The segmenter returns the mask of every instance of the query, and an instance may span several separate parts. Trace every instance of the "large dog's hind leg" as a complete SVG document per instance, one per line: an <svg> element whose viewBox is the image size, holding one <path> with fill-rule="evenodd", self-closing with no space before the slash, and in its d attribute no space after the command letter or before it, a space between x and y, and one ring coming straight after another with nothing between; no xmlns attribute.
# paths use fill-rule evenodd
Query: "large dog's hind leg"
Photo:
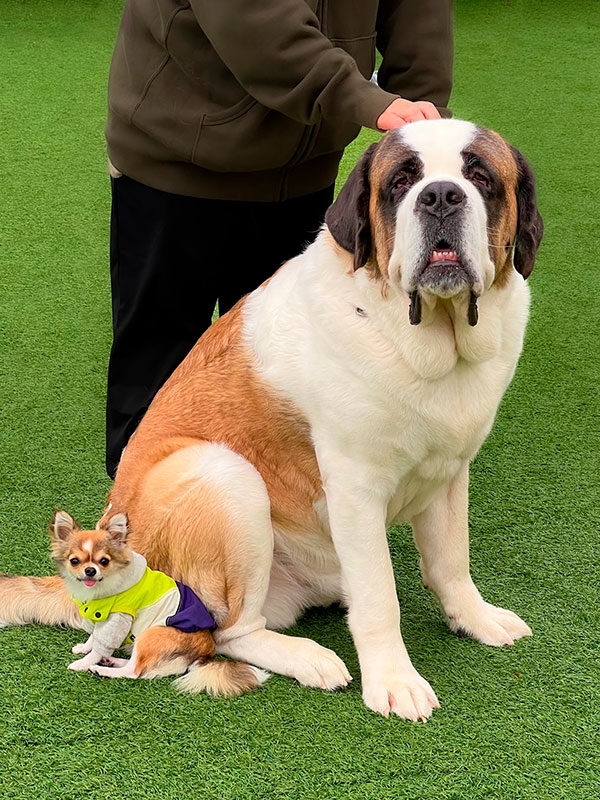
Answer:
<svg viewBox="0 0 600 800"><path fill-rule="evenodd" d="M469 566L468 495L468 465L466 463L455 479L442 490L424 511L412 520L414 537L421 556L421 566L424 585L433 590L439 599L450 627L454 632L471 637L486 644L495 646L512 645L515 640L531 634L531 630L523 620L511 611L495 606L484 601L471 578Z"/></svg>
<svg viewBox="0 0 600 800"><path fill-rule="evenodd" d="M266 629L264 607L269 588L273 553L273 537L268 493L262 477L249 462L224 446L206 442L184 448L169 456L151 470L140 497L140 505L163 515L161 520L150 520L140 528L155 527L156 533L153 538L144 533L143 551L152 566L158 566L193 588L213 611L219 624L214 634L217 652L268 670L295 678L304 685L328 689L346 685L350 678L345 666L336 654L311 640L288 636Z"/></svg>

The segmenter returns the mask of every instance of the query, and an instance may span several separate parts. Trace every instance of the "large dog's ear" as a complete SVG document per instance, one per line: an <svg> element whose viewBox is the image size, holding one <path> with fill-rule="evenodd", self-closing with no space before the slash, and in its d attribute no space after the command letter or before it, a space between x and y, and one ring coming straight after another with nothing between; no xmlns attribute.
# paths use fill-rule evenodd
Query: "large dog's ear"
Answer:
<svg viewBox="0 0 600 800"><path fill-rule="evenodd" d="M354 269L357 270L365 265L370 255L372 243L369 216L370 186L369 181L369 171L374 151L377 146L377 142L367 148L352 171L334 203L328 209L325 216L325 221L336 242L343 248L354 255Z"/></svg>
<svg viewBox="0 0 600 800"><path fill-rule="evenodd" d="M535 179L530 166L521 153L516 148L510 147L518 168L517 201L518 214L517 229L514 251L514 265L518 272L526 279L532 272L536 254L543 235L543 222L537 207L536 198Z"/></svg>

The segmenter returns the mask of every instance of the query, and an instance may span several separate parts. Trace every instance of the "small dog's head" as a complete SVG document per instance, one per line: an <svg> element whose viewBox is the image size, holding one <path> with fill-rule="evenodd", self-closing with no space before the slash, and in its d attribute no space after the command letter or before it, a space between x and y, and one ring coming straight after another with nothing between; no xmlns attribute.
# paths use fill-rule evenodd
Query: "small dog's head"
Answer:
<svg viewBox="0 0 600 800"><path fill-rule="evenodd" d="M65 580L93 589L103 581L113 582L132 561L133 553L127 544L127 537L129 532L127 515L123 513L114 514L106 523L106 527L94 530L82 530L79 524L65 511L56 511L49 525L52 555L59 572Z"/></svg>

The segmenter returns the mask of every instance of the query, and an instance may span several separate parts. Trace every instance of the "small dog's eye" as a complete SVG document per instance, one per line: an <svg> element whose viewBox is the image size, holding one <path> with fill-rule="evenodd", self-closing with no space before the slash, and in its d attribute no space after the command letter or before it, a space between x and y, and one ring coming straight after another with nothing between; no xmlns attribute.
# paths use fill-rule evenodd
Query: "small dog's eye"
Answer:
<svg viewBox="0 0 600 800"><path fill-rule="evenodd" d="M108 558L104 557L99 560L99 564L104 567L108 566L108 565L110 562Z"/></svg>
<svg viewBox="0 0 600 800"><path fill-rule="evenodd" d="M71 565L75 567L75 566L79 565L80 561L78 558L74 557L70 559L70 561Z"/></svg>

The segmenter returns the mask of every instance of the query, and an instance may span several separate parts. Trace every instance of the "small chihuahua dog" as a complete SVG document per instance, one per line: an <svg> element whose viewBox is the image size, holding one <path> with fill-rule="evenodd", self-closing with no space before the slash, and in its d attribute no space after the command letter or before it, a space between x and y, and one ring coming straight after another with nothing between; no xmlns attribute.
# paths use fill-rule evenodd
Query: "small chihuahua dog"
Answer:
<svg viewBox="0 0 600 800"><path fill-rule="evenodd" d="M258 687L269 675L254 667L234 661L213 661L215 646L211 631L217 625L206 607L191 589L162 573L150 569L142 555L133 551L126 542L129 531L127 515L123 513L114 514L97 530L82 530L76 521L64 511L56 511L49 527L53 559L71 597L79 607L83 628L90 633L88 640L73 647L73 653L84 656L69 665L69 669L90 672L107 677L146 678L185 673L192 666L190 671L176 682L183 691L207 691L212 694L229 696ZM113 657L113 652L124 645L133 647L130 659Z"/></svg>

